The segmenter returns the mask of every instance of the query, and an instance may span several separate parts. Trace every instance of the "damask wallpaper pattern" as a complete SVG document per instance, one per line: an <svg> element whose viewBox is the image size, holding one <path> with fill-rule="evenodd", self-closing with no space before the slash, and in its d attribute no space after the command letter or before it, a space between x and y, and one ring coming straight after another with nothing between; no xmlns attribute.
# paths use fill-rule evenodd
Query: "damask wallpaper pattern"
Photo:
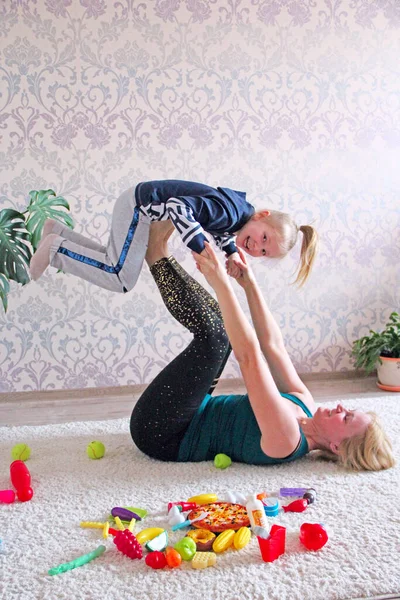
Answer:
<svg viewBox="0 0 400 600"><path fill-rule="evenodd" d="M345 371L352 368L349 352L352 340L373 328L381 327L392 310L400 307L399 189L400 107L400 2L394 0L4 0L0 9L0 206L24 210L29 190L51 188L69 200L77 231L105 243L113 204L120 192L138 181L167 178L190 179L246 191L257 207L271 207L292 213L299 224L313 222L321 234L321 247L313 275L302 291L289 285L298 258L299 248L283 261L253 261L258 280L282 328L289 351L300 372ZM0 311L0 392L63 388L67 389L147 383L184 347L190 337L167 313L146 267L136 288L126 296L114 295L52 269L41 279L24 287L12 284L7 315ZM191 274L197 273L190 256L175 235L170 248ZM231 359L224 376L239 376L237 364Z"/></svg>

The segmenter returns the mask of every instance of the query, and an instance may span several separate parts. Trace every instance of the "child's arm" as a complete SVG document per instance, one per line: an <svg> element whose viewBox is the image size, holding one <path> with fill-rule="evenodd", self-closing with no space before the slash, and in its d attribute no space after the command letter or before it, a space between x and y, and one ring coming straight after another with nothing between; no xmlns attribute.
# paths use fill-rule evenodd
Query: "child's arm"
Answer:
<svg viewBox="0 0 400 600"><path fill-rule="evenodd" d="M181 198L169 198L166 204L166 210L171 221L181 237L182 240L189 249L199 254L203 252L205 247L204 243L208 241L203 227L197 219L190 205L185 203ZM227 233L220 235L215 235L211 234L219 248L228 256L238 252L238 250L234 242L235 237ZM212 228L212 224L210 224L210 229Z"/></svg>

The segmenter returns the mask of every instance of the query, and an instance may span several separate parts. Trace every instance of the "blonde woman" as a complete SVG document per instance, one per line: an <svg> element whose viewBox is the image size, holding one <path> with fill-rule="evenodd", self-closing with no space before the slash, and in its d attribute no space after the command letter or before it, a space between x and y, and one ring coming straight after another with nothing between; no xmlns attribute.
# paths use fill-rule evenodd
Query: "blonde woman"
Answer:
<svg viewBox="0 0 400 600"><path fill-rule="evenodd" d="M225 453L235 461L263 465L291 462L315 450L321 450L351 470L378 470L390 468L394 463L391 446L375 414L348 409L339 403L334 409L316 405L310 392L299 377L285 348L281 332L266 304L242 252L243 267L237 281L245 291L255 330L250 325L237 300L228 277L210 245L206 243L205 253L194 255L199 269L216 292L218 302L177 263L168 253L166 242L161 236L150 244L146 259L167 308L176 319L193 333L193 339L187 348L168 365L147 388L135 406L131 418L131 435L138 448L153 458L171 461L195 461L212 460L217 453ZM212 395L213 390L233 346L247 390L245 395Z"/></svg>

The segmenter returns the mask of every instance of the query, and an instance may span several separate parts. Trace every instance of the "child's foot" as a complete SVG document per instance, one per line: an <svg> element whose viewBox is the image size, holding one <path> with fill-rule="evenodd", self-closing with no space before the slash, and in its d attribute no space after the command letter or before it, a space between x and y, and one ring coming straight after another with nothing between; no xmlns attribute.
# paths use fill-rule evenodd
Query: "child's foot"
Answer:
<svg viewBox="0 0 400 600"><path fill-rule="evenodd" d="M60 234L62 229L62 224L59 222L53 219L47 218L43 226L41 238L38 247L39 248L43 241L49 234L54 233ZM58 231L55 230L58 229Z"/></svg>
<svg viewBox="0 0 400 600"><path fill-rule="evenodd" d="M35 253L32 258L30 262L30 274L33 281L35 281L39 279L49 265L50 263L50 251L51 247L55 242L55 240L59 237L58 234L49 234L41 240L40 246Z"/></svg>

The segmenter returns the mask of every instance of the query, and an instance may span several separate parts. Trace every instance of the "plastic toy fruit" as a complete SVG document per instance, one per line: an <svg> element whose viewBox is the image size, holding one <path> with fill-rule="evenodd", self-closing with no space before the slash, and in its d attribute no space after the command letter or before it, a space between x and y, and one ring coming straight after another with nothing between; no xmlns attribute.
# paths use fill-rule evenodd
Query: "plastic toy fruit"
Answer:
<svg viewBox="0 0 400 600"><path fill-rule="evenodd" d="M168 544L168 535L166 531L165 531L160 534L147 542L145 545L147 550L151 551L149 552L156 551L164 551Z"/></svg>
<svg viewBox="0 0 400 600"><path fill-rule="evenodd" d="M328 540L328 536L327 532L325 528L322 524L317 524L303 523L300 528L300 541L307 549L312 550L318 550L326 544Z"/></svg>
<svg viewBox="0 0 400 600"><path fill-rule="evenodd" d="M192 538L188 537L184 537L176 543L174 547L178 552L181 556L183 560L190 561L193 557L196 552L196 543Z"/></svg>
<svg viewBox="0 0 400 600"><path fill-rule="evenodd" d="M182 558L178 551L172 547L168 547L165 552L165 555L168 567L173 568L179 567L180 566L182 562Z"/></svg>
<svg viewBox="0 0 400 600"><path fill-rule="evenodd" d="M148 566L154 569L161 569L167 566L167 562L166 558L162 552L158 551L153 551L155 552L151 552L146 556L145 561Z"/></svg>
<svg viewBox="0 0 400 600"><path fill-rule="evenodd" d="M113 540L117 547L119 551L120 551L127 556L132 559L138 559L142 558L142 549L135 536L128 530L126 529L122 531L118 531Z"/></svg>

